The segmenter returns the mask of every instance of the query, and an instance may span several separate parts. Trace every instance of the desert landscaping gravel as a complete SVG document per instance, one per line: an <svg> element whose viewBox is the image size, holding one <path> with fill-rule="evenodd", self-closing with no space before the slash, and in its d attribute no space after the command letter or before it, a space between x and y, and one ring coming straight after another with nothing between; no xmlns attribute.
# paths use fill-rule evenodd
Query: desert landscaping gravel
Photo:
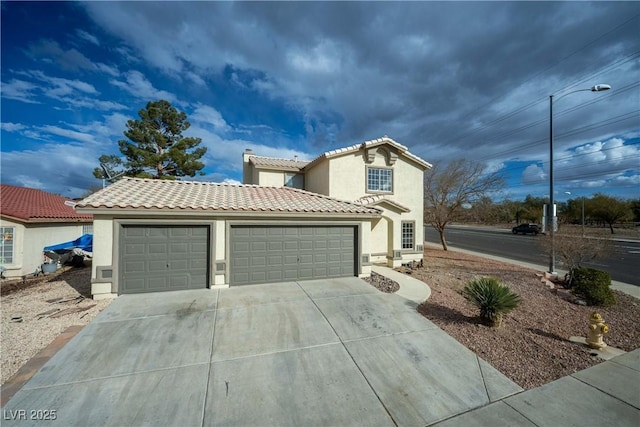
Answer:
<svg viewBox="0 0 640 427"><path fill-rule="evenodd" d="M589 347L568 340L572 336L586 337L589 323L587 318L595 311L601 314L610 330L603 340L609 345L629 352L640 347L640 300L615 290L617 303L609 307L582 306L571 301L570 294L564 289L552 289L541 281L542 272L449 250L427 248L425 252L425 267L411 270L399 269L428 284L432 291L430 298L419 307L419 311L442 329L525 389L531 389L602 362L601 358L593 356ZM498 277L523 298L521 304L505 318L502 327L496 329L483 325L478 317L478 310L462 296L461 291L469 280L484 276Z"/></svg>
<svg viewBox="0 0 640 427"><path fill-rule="evenodd" d="M0 350L2 385L17 372L19 368L70 326L75 325L85 325L109 304L111 300L93 301L90 297L90 267L72 268L65 267L57 272L26 283L6 281L2 283L1 312L1 345Z"/></svg>
<svg viewBox="0 0 640 427"><path fill-rule="evenodd" d="M397 292L400 288L399 284L395 281L374 272L372 272L370 277L362 279L371 285L375 287L382 292L387 293L392 293Z"/></svg>

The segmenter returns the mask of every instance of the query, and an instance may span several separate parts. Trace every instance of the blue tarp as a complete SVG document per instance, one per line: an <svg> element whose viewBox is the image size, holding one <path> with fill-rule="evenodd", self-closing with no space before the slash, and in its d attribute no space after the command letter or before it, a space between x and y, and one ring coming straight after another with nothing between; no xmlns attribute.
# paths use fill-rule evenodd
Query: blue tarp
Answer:
<svg viewBox="0 0 640 427"><path fill-rule="evenodd" d="M92 252L92 246L93 238L92 234L85 234L75 240L67 242L49 246L44 247L43 251L70 250L74 248L82 249L87 252Z"/></svg>

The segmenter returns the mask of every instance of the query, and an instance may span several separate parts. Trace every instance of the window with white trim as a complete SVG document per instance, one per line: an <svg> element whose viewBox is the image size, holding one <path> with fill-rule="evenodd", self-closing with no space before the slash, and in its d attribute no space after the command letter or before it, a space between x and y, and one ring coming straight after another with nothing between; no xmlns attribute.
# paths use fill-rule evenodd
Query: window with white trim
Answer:
<svg viewBox="0 0 640 427"><path fill-rule="evenodd" d="M15 232L14 227L0 227L1 238L0 247L0 264L12 264L14 261L14 238Z"/></svg>
<svg viewBox="0 0 640 427"><path fill-rule="evenodd" d="M414 222L404 222L404 220L401 224L401 237L402 249L414 249L415 237L415 226Z"/></svg>
<svg viewBox="0 0 640 427"><path fill-rule="evenodd" d="M392 169L377 168L369 167L367 170L367 191L374 192L393 192L393 173Z"/></svg>

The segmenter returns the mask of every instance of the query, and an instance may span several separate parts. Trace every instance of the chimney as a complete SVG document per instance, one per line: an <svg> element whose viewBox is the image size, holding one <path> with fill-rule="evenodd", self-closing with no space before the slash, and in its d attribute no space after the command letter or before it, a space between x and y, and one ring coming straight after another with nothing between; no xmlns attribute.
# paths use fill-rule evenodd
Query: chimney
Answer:
<svg viewBox="0 0 640 427"><path fill-rule="evenodd" d="M298 161L298 155L294 155L294 161Z"/></svg>
<svg viewBox="0 0 640 427"><path fill-rule="evenodd" d="M250 148L246 148L243 153L242 159L243 161L243 173L242 184L253 184L252 179L252 167L249 161L250 157L254 155L252 150Z"/></svg>

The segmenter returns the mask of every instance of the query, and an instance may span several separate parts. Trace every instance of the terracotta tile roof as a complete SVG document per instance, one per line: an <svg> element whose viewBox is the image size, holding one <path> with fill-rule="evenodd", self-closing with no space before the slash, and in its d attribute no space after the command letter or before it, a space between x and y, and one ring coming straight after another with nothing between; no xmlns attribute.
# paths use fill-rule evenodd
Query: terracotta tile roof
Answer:
<svg viewBox="0 0 640 427"><path fill-rule="evenodd" d="M407 212L412 211L407 207L386 196L382 195L369 195L360 198L354 202L366 206L373 206L377 205L381 203L387 203L397 208L402 211Z"/></svg>
<svg viewBox="0 0 640 427"><path fill-rule="evenodd" d="M298 171L302 170L309 162L289 159L277 158L264 157L258 156L249 156L249 161L256 166L266 168L287 169L291 170Z"/></svg>
<svg viewBox="0 0 640 427"><path fill-rule="evenodd" d="M380 210L297 189L282 187L266 187L250 185L238 185L202 182L124 178L79 202L77 208L88 209L96 208L131 209L193 210L236 213L251 212L292 213L321 213L380 216Z"/></svg>
<svg viewBox="0 0 640 427"><path fill-rule="evenodd" d="M5 184L0 184L0 214L18 219L24 222L36 223L39 222L91 222L93 217L89 214L77 214L73 207L65 205L65 201L70 201L72 200L50 193L36 189L16 186Z"/></svg>
<svg viewBox="0 0 640 427"><path fill-rule="evenodd" d="M411 159L422 166L426 169L431 168L432 165L419 157L409 152L407 147L398 143L388 136L384 136L384 137L372 140L346 147L328 151L320 155L308 163L306 167L307 169L324 159L328 159L357 151L363 148L365 149L384 144L388 144L394 147L403 155Z"/></svg>

